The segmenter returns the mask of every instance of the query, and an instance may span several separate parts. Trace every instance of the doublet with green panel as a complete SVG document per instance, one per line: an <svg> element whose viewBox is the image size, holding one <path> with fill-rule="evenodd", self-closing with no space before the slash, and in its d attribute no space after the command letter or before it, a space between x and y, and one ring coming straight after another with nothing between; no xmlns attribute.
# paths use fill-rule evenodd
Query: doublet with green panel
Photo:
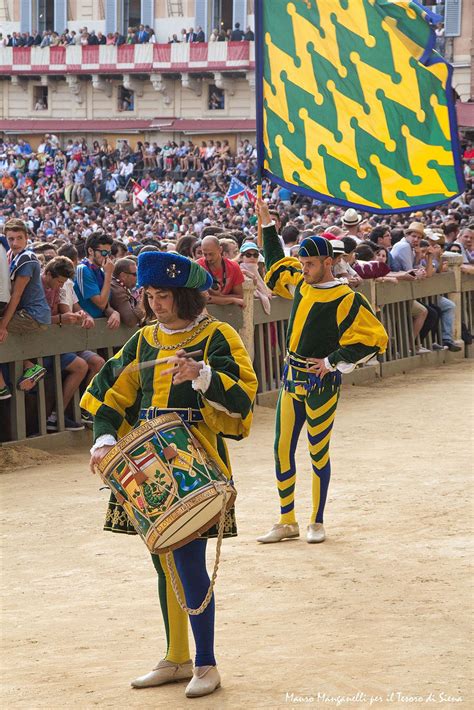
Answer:
<svg viewBox="0 0 474 710"><path fill-rule="evenodd" d="M287 330L287 346L288 352L301 358L327 358L333 367L342 362L355 364L386 349L387 335L382 325L375 316L369 303L363 295L354 291L345 284L335 282L327 287L309 284L304 281L299 260L285 256L274 226L264 228L264 239L265 257L267 269L266 283L275 295L294 300Z"/></svg>
<svg viewBox="0 0 474 710"><path fill-rule="evenodd" d="M232 476L225 438L241 439L248 435L253 413L253 406L257 388L257 380L248 354L238 334L231 326L206 316L189 331L176 333L165 332L155 325L146 326L137 332L114 357L107 362L89 386L81 401L81 406L94 416L94 438L107 434L120 438L140 423L140 417L145 418L147 409L175 411L190 409L198 412L201 419L188 426L196 427L212 448L214 456L227 476ZM210 385L204 394L193 389L191 381L176 385L172 383L172 374L162 374L169 366L164 364L135 371L134 365L175 355L178 350L203 352L203 361L212 368ZM106 529L133 534L133 529L121 507L112 496L106 520ZM235 519L232 511L226 522L226 535L235 534ZM155 498L156 492L150 488L148 495ZM211 529L208 535L213 535L216 531Z"/></svg>

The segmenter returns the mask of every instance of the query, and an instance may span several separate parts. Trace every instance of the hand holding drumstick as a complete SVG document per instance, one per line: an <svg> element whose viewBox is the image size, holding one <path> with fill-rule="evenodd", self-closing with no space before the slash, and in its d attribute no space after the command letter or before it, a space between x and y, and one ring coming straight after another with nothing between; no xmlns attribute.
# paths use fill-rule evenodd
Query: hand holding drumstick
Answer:
<svg viewBox="0 0 474 710"><path fill-rule="evenodd" d="M197 353L187 353L183 350L179 350L175 356L168 358L168 362L174 366L163 371L161 375L173 374L172 382L177 385L187 381L195 380L199 375L203 366L201 362L196 362L191 356Z"/></svg>

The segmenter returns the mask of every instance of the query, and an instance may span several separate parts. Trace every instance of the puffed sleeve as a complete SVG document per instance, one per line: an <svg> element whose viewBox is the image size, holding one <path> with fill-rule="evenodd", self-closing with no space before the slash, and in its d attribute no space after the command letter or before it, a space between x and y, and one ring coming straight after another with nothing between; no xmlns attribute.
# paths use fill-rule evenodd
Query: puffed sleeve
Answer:
<svg viewBox="0 0 474 710"><path fill-rule="evenodd" d="M334 366L341 362L354 363L362 362L371 356L385 351L388 343L388 336L382 324L376 317L367 299L361 294L357 292L352 292L343 299L337 309L337 320L339 336L339 348L328 356L329 363Z"/></svg>
<svg viewBox="0 0 474 710"><path fill-rule="evenodd" d="M142 394L140 385L139 372L132 369L134 365L138 363L139 344L143 333L139 331L134 334L117 354L106 363L98 374L93 378L81 400L80 406L94 416L94 441L100 436L107 434L120 438L130 430L136 421Z"/></svg>
<svg viewBox="0 0 474 710"><path fill-rule="evenodd" d="M205 392L198 395L201 412L207 425L215 434L239 440L248 436L253 416L253 409L258 383L249 355L238 333L228 324L220 323L209 340L204 355L204 362L212 368L210 382Z"/></svg>

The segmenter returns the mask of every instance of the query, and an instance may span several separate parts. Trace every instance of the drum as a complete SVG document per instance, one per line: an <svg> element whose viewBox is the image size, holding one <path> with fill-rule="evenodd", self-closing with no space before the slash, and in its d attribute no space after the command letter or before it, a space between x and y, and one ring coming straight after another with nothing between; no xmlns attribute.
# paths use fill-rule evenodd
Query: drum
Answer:
<svg viewBox="0 0 474 710"><path fill-rule="evenodd" d="M235 489L218 464L205 449L205 440L200 441L189 429L178 415L172 413L162 415L144 423L122 438L108 453L96 468L103 481L109 486L117 500L123 507L135 529L152 553L161 554L183 546L216 523L233 504L236 497Z"/></svg>

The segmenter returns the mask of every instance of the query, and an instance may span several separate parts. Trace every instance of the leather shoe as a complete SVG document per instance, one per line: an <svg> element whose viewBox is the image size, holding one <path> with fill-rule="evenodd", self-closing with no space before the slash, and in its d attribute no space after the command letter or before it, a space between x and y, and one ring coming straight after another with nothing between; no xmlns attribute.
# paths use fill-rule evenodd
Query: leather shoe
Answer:
<svg viewBox="0 0 474 710"><path fill-rule="evenodd" d="M187 686L185 692L186 697L201 697L213 693L221 684L221 678L216 666L204 666L200 667L196 667L192 678L190 682Z"/></svg>
<svg viewBox="0 0 474 710"><path fill-rule="evenodd" d="M307 543L320 543L324 541L326 537L324 528L323 524L319 523L311 524L307 527Z"/></svg>
<svg viewBox="0 0 474 710"><path fill-rule="evenodd" d="M462 349L463 348L457 345L453 342L452 341L450 342L445 341L444 343L447 347L450 352L460 352Z"/></svg>
<svg viewBox="0 0 474 710"><path fill-rule="evenodd" d="M275 524L270 531L264 535L257 538L257 541L264 543L276 543L288 538L295 538L299 537L299 527L297 523L292 524Z"/></svg>
<svg viewBox="0 0 474 710"><path fill-rule="evenodd" d="M155 668L147 674L137 678L131 682L131 686L135 688L144 688L158 686L165 684L184 680L188 680L193 677L193 662L190 660L182 664L178 664L165 660L161 660Z"/></svg>

